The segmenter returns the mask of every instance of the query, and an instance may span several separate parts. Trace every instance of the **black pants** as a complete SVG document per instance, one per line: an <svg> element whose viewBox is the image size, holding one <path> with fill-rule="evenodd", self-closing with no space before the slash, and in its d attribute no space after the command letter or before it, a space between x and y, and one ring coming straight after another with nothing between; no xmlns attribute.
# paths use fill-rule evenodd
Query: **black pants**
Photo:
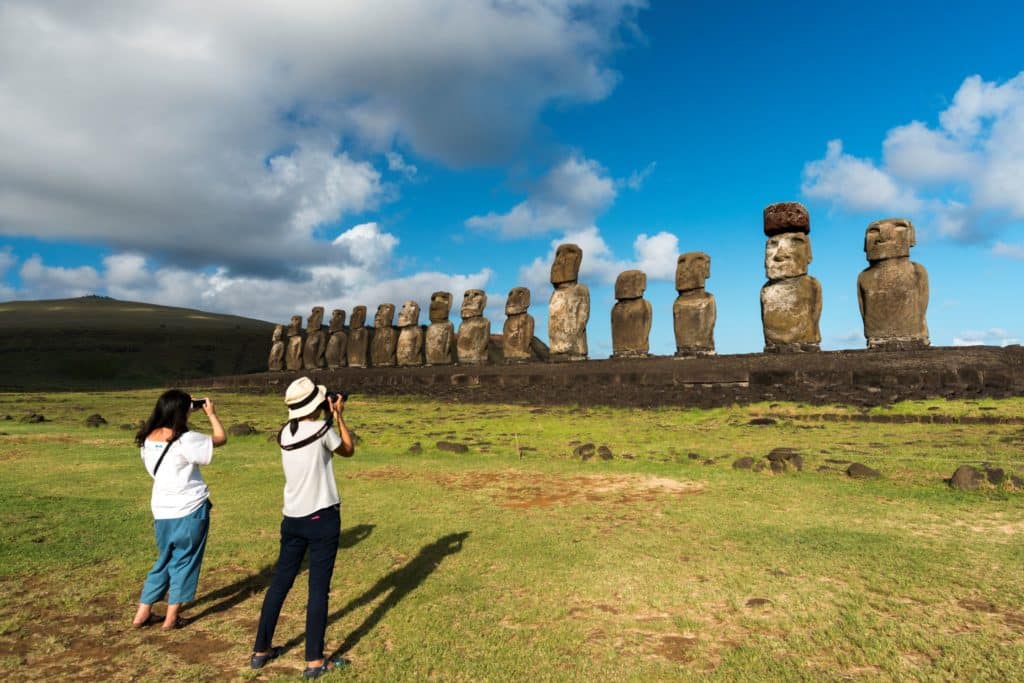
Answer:
<svg viewBox="0 0 1024 683"><path fill-rule="evenodd" d="M270 650L281 608L298 572L307 549L309 549L309 586L306 623L305 650L306 662L323 658L329 590L339 543L340 527L340 513L338 507L328 507L302 518L284 517L281 524L280 552L272 581L264 599L254 649L255 653Z"/></svg>

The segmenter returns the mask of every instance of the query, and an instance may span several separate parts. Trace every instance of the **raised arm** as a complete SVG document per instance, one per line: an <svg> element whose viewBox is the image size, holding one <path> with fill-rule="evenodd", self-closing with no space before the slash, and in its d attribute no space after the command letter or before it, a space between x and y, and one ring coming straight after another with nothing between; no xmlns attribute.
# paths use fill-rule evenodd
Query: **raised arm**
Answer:
<svg viewBox="0 0 1024 683"><path fill-rule="evenodd" d="M214 405L211 399L206 396L203 408L210 422L212 430L212 443L215 448L225 444L227 441L227 437L225 431L221 422L216 414Z"/></svg>
<svg viewBox="0 0 1024 683"><path fill-rule="evenodd" d="M344 404L343 398L339 395L334 401L329 404L341 439L341 443L332 453L346 457L350 457L355 453L354 443L350 432L343 418Z"/></svg>

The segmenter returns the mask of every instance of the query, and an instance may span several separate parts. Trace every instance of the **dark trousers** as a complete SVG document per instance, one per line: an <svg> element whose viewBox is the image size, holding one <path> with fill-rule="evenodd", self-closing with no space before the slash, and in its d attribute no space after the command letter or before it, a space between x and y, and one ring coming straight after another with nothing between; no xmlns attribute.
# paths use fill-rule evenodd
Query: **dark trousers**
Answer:
<svg viewBox="0 0 1024 683"><path fill-rule="evenodd" d="M302 518L284 517L281 524L280 552L272 581L265 595L254 648L255 653L270 650L282 605L299 571L307 549L309 550L309 585L306 622L305 657L307 661L322 659L328 607L328 595L339 543L340 527L340 513L338 507L329 507Z"/></svg>

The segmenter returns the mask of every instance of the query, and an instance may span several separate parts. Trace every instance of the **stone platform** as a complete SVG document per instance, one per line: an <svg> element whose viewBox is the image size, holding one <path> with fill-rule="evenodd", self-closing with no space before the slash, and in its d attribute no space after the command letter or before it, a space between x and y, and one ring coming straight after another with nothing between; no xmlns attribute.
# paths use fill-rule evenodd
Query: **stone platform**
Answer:
<svg viewBox="0 0 1024 683"><path fill-rule="evenodd" d="M1004 397L1024 395L1024 348L974 346L901 351L859 350L796 354L742 354L693 359L660 357L514 365L446 366L411 368L354 368L231 376L181 382L186 385L283 394L287 384L302 373L329 387L363 395L414 395L444 400L538 404L568 404L643 407L675 405L709 407L761 401L784 400L818 404L882 405L906 399Z"/></svg>

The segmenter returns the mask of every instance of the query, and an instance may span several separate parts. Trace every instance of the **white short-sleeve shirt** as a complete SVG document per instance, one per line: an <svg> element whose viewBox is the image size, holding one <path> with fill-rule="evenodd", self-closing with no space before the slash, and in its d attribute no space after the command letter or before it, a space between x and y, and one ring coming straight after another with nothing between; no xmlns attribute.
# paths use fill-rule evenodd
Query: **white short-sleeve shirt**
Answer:
<svg viewBox="0 0 1024 683"><path fill-rule="evenodd" d="M172 443L153 480L151 507L154 519L175 519L189 515L205 503L209 496L209 491L198 466L208 464L212 461L213 442L210 436L190 431L185 433ZM164 442L146 440L141 449L141 456L147 471L152 476L157 463L167 446Z"/></svg>
<svg viewBox="0 0 1024 683"><path fill-rule="evenodd" d="M340 504L340 499L332 467L333 451L341 445L342 441L336 430L330 427L321 438L305 446L292 450L281 449L282 461L285 479L283 514L288 517L304 517L324 508ZM324 421L299 421L296 433L292 435L288 425L283 430L280 438L283 445L296 443L316 433L324 425Z"/></svg>

